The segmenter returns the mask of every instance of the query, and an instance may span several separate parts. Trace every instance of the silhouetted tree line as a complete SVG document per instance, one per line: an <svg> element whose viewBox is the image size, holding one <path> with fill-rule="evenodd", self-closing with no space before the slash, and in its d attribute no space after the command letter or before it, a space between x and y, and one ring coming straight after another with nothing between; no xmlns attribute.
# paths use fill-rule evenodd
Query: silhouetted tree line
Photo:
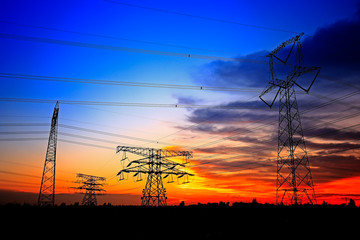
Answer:
<svg viewBox="0 0 360 240"><path fill-rule="evenodd" d="M162 208L186 207L228 207L235 207L233 208L242 207L272 207L270 208L279 207L286 208L286 207L290 208L299 207L325 207L323 206L332 207L345 207L360 208L360 205L356 207L356 203L354 199L348 199L347 203L337 204L330 204L324 201L320 204L315 205L307 204L302 204L290 206L278 205L273 204L269 203L259 203L255 197L251 203L241 202L232 202L234 203L219 201L221 202L213 202L192 204L188 205L183 201L178 205L170 205ZM136 207L141 208L145 208L138 205L113 205L110 203L105 203L98 205L94 206L82 206L79 202L71 203L73 204L68 204L62 203L53 207L70 207L74 208L78 207L82 208L91 207L129 207L133 208ZM40 208L38 205L34 204L22 203L24 204L16 203L8 203L6 204L0 205L0 207L23 207L28 208L32 207L36 208ZM51 208L51 206L44 206L44 208Z"/></svg>
<svg viewBox="0 0 360 240"><path fill-rule="evenodd" d="M357 230L360 223L360 207L356 206L355 200L349 200L346 204L334 205L324 203L316 205L281 206L265 203L260 203L255 198L251 203L237 202L231 203L225 202L186 205L185 201L176 206L158 207L126 206L114 206L107 203L96 206L82 206L78 203L70 204L60 204L53 207L43 207L27 204L8 204L0 206L0 215L5 221L3 229L7 229L7 225L16 227L27 233L33 231L37 233L44 230L56 232L56 237L60 233L81 233L78 237L93 237L93 230L101 234L107 233L111 236L126 236L132 239L139 239L152 237L151 233L156 233L156 239L238 239L250 236L254 238L259 237L261 233L275 232L281 228L281 234L292 233L297 226L301 226L302 231L311 230L312 235L318 231L323 234L330 230L349 233L353 230Z"/></svg>

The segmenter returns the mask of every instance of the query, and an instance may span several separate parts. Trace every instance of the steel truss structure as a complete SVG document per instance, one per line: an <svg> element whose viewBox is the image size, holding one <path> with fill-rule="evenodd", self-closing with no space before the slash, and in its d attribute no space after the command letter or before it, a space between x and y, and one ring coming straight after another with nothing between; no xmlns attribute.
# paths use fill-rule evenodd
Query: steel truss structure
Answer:
<svg viewBox="0 0 360 240"><path fill-rule="evenodd" d="M265 104L271 108L278 97L279 101L278 143L277 154L277 171L276 194L276 203L293 205L298 204L308 203L312 204L316 203L316 199L309 161L303 134L296 96L294 86L297 86L304 91L308 93L312 86L320 71L320 67L305 67L303 61L302 51L300 39L305 34L301 33L296 36L284 42L266 56L269 57L270 76L270 80L268 85L259 97ZM313 80L312 78L308 87L303 86L297 82L301 75L312 72L315 72ZM289 67L290 70L285 79L278 79L275 68L282 65ZM269 101L264 100L263 95L275 90L276 93L274 98ZM291 66L288 61L295 50L295 63Z"/></svg>
<svg viewBox="0 0 360 240"><path fill-rule="evenodd" d="M39 195L38 198L38 205L42 206L47 205L55 205L55 175L56 159L57 137L58 123L59 103L57 102L54 108L51 124L50 132L48 142L47 148L42 177Z"/></svg>
<svg viewBox="0 0 360 240"><path fill-rule="evenodd" d="M145 187L142 192L141 203L142 206L166 206L167 204L166 190L163 185L163 179L169 178L169 182L173 182L175 176L178 178L184 178L186 183L188 181L188 177L193 175L180 168L184 168L185 166L193 156L192 152L188 151L179 151L162 149L146 148L122 146L117 146L116 153L124 152L124 155L122 161L127 160L126 153L130 153L144 157L140 159L131 161L116 175L119 176L119 180L125 180L124 173L136 173L132 176L137 177L136 181L142 181L142 174L147 174L147 178ZM183 163L168 159L173 157L183 157Z"/></svg>
<svg viewBox="0 0 360 240"><path fill-rule="evenodd" d="M104 183L106 179L107 178L90 175L78 173L77 176L78 180L75 182L81 185L75 188L76 189L81 190L85 190L84 197L82 201L82 205L97 205L97 202L96 195L100 195L99 191L100 192L105 192L104 188L103 190Z"/></svg>

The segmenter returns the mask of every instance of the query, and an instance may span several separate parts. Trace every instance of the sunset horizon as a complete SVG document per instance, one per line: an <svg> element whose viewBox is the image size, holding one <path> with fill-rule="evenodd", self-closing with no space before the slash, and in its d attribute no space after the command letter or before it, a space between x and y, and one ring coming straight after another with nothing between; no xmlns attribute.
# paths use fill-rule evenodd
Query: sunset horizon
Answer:
<svg viewBox="0 0 360 240"><path fill-rule="evenodd" d="M220 2L210 1L118 1L102 0L90 1L33 2L18 0L1 2L0 38L3 55L0 66L0 80L3 86L0 90L0 204L39 204L41 191L52 193L46 186L47 176L55 176L55 205L81 203L87 188L79 184L77 174L106 178L98 191L97 204L126 205L144 205L144 198L155 202L153 192L160 191L157 201L165 205L220 203L253 202L275 204L288 200L288 204L348 204L351 198L359 207L360 195L360 116L358 103L360 90L360 33L360 1L354 1L307 1L298 5L283 1L271 3L264 1L245 2L228 0ZM44 172L46 162L56 163L56 168ZM53 110L58 101L58 114ZM126 146L118 153L118 146ZM92 181L90 186L100 186Z"/></svg>

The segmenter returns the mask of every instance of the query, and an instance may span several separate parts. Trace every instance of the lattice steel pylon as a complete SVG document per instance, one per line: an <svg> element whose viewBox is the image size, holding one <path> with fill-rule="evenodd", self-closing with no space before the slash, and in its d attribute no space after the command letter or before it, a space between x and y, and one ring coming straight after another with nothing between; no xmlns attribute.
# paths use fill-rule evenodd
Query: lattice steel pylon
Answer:
<svg viewBox="0 0 360 240"><path fill-rule="evenodd" d="M268 85L263 92L259 96L262 101L271 108L278 96L279 100L279 114L277 160L276 204L293 205L307 203L313 204L316 203L316 197L305 143L301 123L295 92L294 85L298 86L299 88L308 93L320 71L320 67L305 67L303 61L302 51L300 39L305 34L301 33L296 36L282 43L274 50L268 54L270 71L270 80ZM297 81L303 74L313 72L315 73L314 78L310 80L310 84L306 87L301 85ZM287 66L289 70L286 75L285 79L278 79L275 67ZM275 90L275 97L269 102L263 99L263 95ZM295 63L293 64L288 63L291 58ZM296 50L295 56L293 55L294 47Z"/></svg>
<svg viewBox="0 0 360 240"><path fill-rule="evenodd" d="M97 202L96 195L100 195L99 191L100 192L105 192L105 189L103 189L104 183L106 180L106 178L102 177L84 174L78 173L77 176L78 180L75 182L81 185L75 188L76 189L81 190L85 190L84 197L82 201L82 205L97 205Z"/></svg>
<svg viewBox="0 0 360 240"><path fill-rule="evenodd" d="M123 152L124 154L122 161L127 159L126 152L145 157L140 159L131 161L116 175L119 176L119 180L125 180L124 173L135 173L133 177L137 177L137 181L142 181L142 174L147 174L146 184L142 194L141 201L141 206L166 206L167 204L166 190L163 184L163 179L169 178L169 182L172 182L175 176L186 179L184 183L188 181L188 176L192 176L194 175L180 168L184 168L190 158L192 158L192 152L188 151L180 151L161 149L120 146L118 146L115 153ZM183 156L183 164L167 158L179 157Z"/></svg>
<svg viewBox="0 0 360 240"><path fill-rule="evenodd" d="M47 148L42 177L39 195L38 198L38 205L42 206L45 205L55 205L55 175L56 159L57 139L58 119L59 107L59 103L57 102L54 108L51 124L50 132L48 142Z"/></svg>

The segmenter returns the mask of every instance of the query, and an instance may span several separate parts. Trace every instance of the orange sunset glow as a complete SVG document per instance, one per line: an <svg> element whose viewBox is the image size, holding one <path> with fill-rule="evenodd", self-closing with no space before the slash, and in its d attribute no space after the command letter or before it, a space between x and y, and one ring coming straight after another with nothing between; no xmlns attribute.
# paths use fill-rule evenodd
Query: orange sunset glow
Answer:
<svg viewBox="0 0 360 240"><path fill-rule="evenodd" d="M49 197L41 191L49 192L54 205L82 203L87 187L77 180L77 173L106 178L104 185L93 182L87 183L98 190L97 205L145 205L146 190L157 192L158 196L146 195L156 205L199 205L209 203L260 203L279 204L287 196L285 205L330 204L343 205L355 201L358 207L360 202L360 32L360 3L356 1L305 1L301 4L263 1L141 1L42 1L38 2L15 0L0 2L0 46L3 57L0 66L0 205L11 203L41 205L40 196ZM121 151L117 152L118 146L134 148ZM55 173L54 192L52 182ZM183 162L190 155L189 162Z"/></svg>

